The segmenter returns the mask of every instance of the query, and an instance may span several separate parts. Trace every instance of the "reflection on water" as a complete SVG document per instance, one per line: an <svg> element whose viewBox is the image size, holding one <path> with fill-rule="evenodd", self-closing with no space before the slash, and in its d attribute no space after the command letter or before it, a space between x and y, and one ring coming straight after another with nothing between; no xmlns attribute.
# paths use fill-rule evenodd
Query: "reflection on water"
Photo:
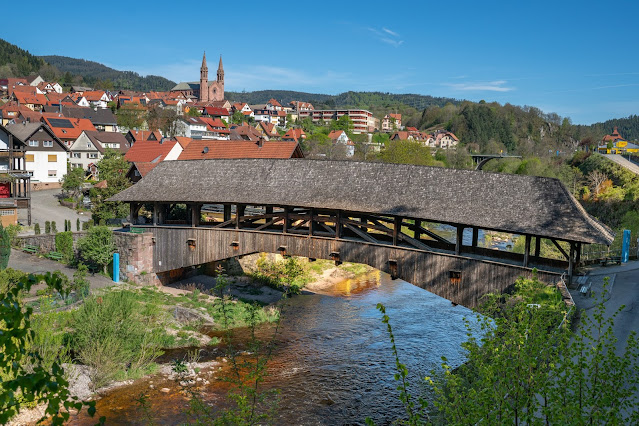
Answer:
<svg viewBox="0 0 639 426"><path fill-rule="evenodd" d="M396 384L393 379L394 363L386 329L376 308L377 303L384 303L391 320L401 361L408 366L414 394L426 389L422 379L440 365L442 356L446 356L452 365L459 365L464 358L459 344L466 339L463 318L473 316L472 311L460 306L453 307L450 302L400 280L391 280L387 274L377 271L336 284L330 295L307 294L294 297L286 302L282 329L264 386L268 388L281 390L277 424L363 424L367 415L379 424L387 424L404 414L397 398ZM144 423L131 402L127 408L125 400L127 396L134 397L141 391L146 391L151 401L159 400L151 408L158 411L157 423L170 424L185 420L181 412L187 406L184 397L176 393L166 394L148 390L148 381L126 388L118 389L98 402L99 414L109 416L107 423ZM204 399L214 406L219 407L226 389L213 379ZM113 402L118 404L119 411L111 410Z"/></svg>

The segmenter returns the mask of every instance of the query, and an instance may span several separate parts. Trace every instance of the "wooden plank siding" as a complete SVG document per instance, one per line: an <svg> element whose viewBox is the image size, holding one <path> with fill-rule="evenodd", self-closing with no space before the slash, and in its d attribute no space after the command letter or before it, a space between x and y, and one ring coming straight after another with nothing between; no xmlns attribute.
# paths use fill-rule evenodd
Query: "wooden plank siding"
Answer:
<svg viewBox="0 0 639 426"><path fill-rule="evenodd" d="M158 273L258 252L278 253L281 246L286 247L286 254L318 259L330 259L330 253L338 252L340 261L366 264L390 274L389 260L397 261L397 277L458 304L471 308L476 307L483 295L492 292L501 292L514 283L519 276L532 276L532 269L488 260L409 248L316 236L278 233L241 229L161 227L146 227L147 231L152 232L156 241L153 258L154 272ZM561 278L558 272L538 271L539 278L548 283L555 283ZM451 271L461 271L460 280L450 280ZM187 240L194 240L196 246L191 250Z"/></svg>

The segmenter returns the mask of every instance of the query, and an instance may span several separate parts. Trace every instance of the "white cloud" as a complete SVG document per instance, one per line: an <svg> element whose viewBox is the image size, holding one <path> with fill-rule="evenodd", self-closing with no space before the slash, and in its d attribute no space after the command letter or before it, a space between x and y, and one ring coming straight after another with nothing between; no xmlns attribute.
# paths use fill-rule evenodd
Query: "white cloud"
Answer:
<svg viewBox="0 0 639 426"><path fill-rule="evenodd" d="M507 82L504 80L497 80L499 81L479 82L451 83L446 83L443 85L450 87L455 90L462 91L486 91L503 92L507 92L515 89L512 87L508 87L504 86Z"/></svg>
<svg viewBox="0 0 639 426"><path fill-rule="evenodd" d="M398 47L402 45L404 41L399 34L389 29L384 27L380 30L375 28L369 27L366 29L371 32L375 37L378 40L394 47Z"/></svg>
<svg viewBox="0 0 639 426"><path fill-rule="evenodd" d="M384 27L383 26L382 30L387 33L394 37L399 37L399 34L391 30Z"/></svg>

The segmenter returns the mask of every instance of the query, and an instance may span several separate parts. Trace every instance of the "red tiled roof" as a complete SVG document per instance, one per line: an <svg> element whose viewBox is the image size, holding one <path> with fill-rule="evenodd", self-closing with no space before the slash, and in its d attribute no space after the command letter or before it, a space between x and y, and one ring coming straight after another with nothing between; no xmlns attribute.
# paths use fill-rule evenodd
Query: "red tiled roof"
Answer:
<svg viewBox="0 0 639 426"><path fill-rule="evenodd" d="M302 128L292 128L287 131L283 138L285 140L294 139L292 140L298 141L301 137L302 139L306 138L306 135Z"/></svg>
<svg viewBox="0 0 639 426"><path fill-rule="evenodd" d="M266 103L269 104L270 104L274 106L280 106L281 108L281 104L278 101L273 98L272 98Z"/></svg>
<svg viewBox="0 0 639 426"><path fill-rule="evenodd" d="M261 148L258 142L233 140L229 141L205 140L194 140L179 156L178 160L209 159L230 159L253 158L268 158L277 159L300 158L303 156L297 142L263 141Z"/></svg>
<svg viewBox="0 0 639 426"><path fill-rule="evenodd" d="M179 143L175 140L165 140L161 143L158 141L153 141L145 140L136 142L128 151L125 155L125 159L130 162L151 162L156 163L164 160L176 143Z"/></svg>
<svg viewBox="0 0 639 426"><path fill-rule="evenodd" d="M174 139L180 144L183 149L187 147L193 140L192 138L185 137L179 136L175 136Z"/></svg>
<svg viewBox="0 0 639 426"><path fill-rule="evenodd" d="M43 120L59 139L64 140L74 140L78 138L83 131L96 131L96 129L89 119L80 119L61 117L47 117L43 116ZM56 120L52 123L51 120ZM63 120L64 122L58 120ZM65 126L60 126L62 124Z"/></svg>
<svg viewBox="0 0 639 426"><path fill-rule="evenodd" d="M417 128L413 127L406 127L406 130L410 132L417 132L418 130Z"/></svg>
<svg viewBox="0 0 639 426"><path fill-rule="evenodd" d="M388 115L390 116L388 117L393 118L398 121L401 121L401 114L396 114L392 113Z"/></svg>
<svg viewBox="0 0 639 426"><path fill-rule="evenodd" d="M145 130L130 130L129 133L132 137L133 141L136 142L146 140L148 140L150 137L152 133L157 141L161 140L162 136L159 130L151 130L153 131Z"/></svg>
<svg viewBox="0 0 639 426"><path fill-rule="evenodd" d="M205 114L215 116L228 116L229 114L228 110L225 108L208 106L204 108L204 110Z"/></svg>
<svg viewBox="0 0 639 426"><path fill-rule="evenodd" d="M212 131L223 134L229 134L230 130L226 126L223 121L219 118L203 117L198 118L207 125L209 131Z"/></svg>
<svg viewBox="0 0 639 426"><path fill-rule="evenodd" d="M47 105L47 98L42 94L33 94L25 92L14 91L13 95L19 103L24 104L43 105Z"/></svg>
<svg viewBox="0 0 639 426"><path fill-rule="evenodd" d="M135 162L133 163L139 172L141 177L144 177L145 175L159 164L159 160L158 162L151 163L153 162Z"/></svg>

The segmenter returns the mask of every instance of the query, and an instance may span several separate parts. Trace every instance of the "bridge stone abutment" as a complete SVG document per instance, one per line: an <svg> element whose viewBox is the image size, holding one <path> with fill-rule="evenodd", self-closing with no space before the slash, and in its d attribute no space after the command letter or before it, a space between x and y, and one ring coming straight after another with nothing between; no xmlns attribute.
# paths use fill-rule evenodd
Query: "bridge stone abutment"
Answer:
<svg viewBox="0 0 639 426"><path fill-rule="evenodd" d="M259 252L278 253L288 255L366 264L404 280L458 304L471 308L476 307L483 295L493 292L502 292L521 276L532 277L532 270L521 266L456 255L342 239L244 230L174 227L147 227L144 234L115 233L123 235L116 237L121 253L121 274L136 282L158 283L157 274ZM538 275L541 280L555 284L561 278L558 273L539 271Z"/></svg>

